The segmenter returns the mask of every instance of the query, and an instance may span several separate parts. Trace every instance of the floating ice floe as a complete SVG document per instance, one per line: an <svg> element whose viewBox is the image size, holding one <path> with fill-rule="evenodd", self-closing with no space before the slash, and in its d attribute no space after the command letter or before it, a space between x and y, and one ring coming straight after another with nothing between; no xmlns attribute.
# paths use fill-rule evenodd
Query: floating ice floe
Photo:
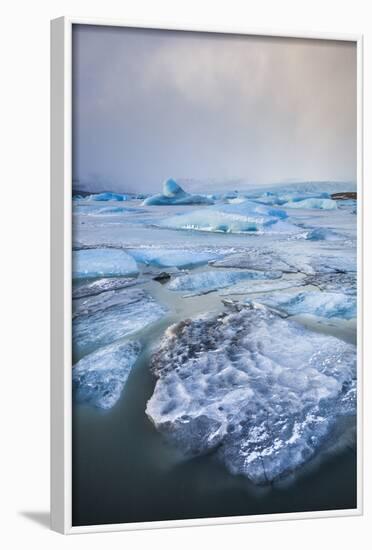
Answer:
<svg viewBox="0 0 372 550"><path fill-rule="evenodd" d="M138 249L128 249L127 253L131 256L138 262L157 267L168 267L187 268L205 264L214 259L221 257L223 254L219 251L192 249L172 249L140 248Z"/></svg>
<svg viewBox="0 0 372 550"><path fill-rule="evenodd" d="M176 205L199 204L214 204L214 201L206 196L202 195L197 195L186 193L178 183L175 180L170 178L163 183L163 193L151 196L147 198L143 201L143 205L149 206L158 205Z"/></svg>
<svg viewBox="0 0 372 550"><path fill-rule="evenodd" d="M268 272L262 271L227 271L209 270L207 271L180 276L173 279L168 285L168 289L174 291L188 291L194 294L203 294L234 285L241 281L261 279L277 279L282 276L282 272L278 271L272 271Z"/></svg>
<svg viewBox="0 0 372 550"><path fill-rule="evenodd" d="M260 248L248 248L243 252L237 253L215 261L209 262L215 267L236 268L268 271L272 270L286 272L296 272L297 269L281 259L275 252L268 249Z"/></svg>
<svg viewBox="0 0 372 550"><path fill-rule="evenodd" d="M308 275L305 280L305 285L312 285L318 287L320 290L330 292L341 292L355 297L357 293L357 276L356 272L353 273L349 272L345 273L335 272L331 273L317 273L313 275Z"/></svg>
<svg viewBox="0 0 372 550"><path fill-rule="evenodd" d="M158 350L152 357L152 370L157 379L153 394L147 404L146 413L160 432L187 456L199 456L213 451L231 473L244 475L256 483L264 484L293 471L315 455L325 440L331 437L333 427L339 415L354 415L356 390L355 347L336 338L313 332L260 306L212 315L204 315L184 321L168 328Z"/></svg>
<svg viewBox="0 0 372 550"><path fill-rule="evenodd" d="M297 277L293 278L284 277L280 279L268 280L253 280L243 281L221 290L220 294L223 296L229 296L234 295L239 296L243 295L267 292L272 292L281 290L285 290L304 285L305 283L305 276L302 274Z"/></svg>
<svg viewBox="0 0 372 550"><path fill-rule="evenodd" d="M75 316L72 327L73 337L73 349L75 356L88 353L99 347L110 344L126 336L139 331L162 318L166 313L166 309L155 301L146 291L135 288L129 288L121 291L104 293L97 296L96 299L88 298L74 301L74 308Z"/></svg>
<svg viewBox="0 0 372 550"><path fill-rule="evenodd" d="M333 241L344 240L345 238L344 236L330 229L321 227L322 228L315 228L311 229L306 233L304 234L304 238L308 240L317 241L321 241L326 240Z"/></svg>
<svg viewBox="0 0 372 550"><path fill-rule="evenodd" d="M283 220L287 217L287 213L283 210L255 203L252 201L246 201L239 204L220 204L207 208L185 213L168 218L159 222L158 225L173 229L188 229L202 231L222 233L268 232L290 234L299 232L301 229Z"/></svg>
<svg viewBox="0 0 372 550"><path fill-rule="evenodd" d="M88 196L86 200L93 201L124 201L128 199L127 195L111 192L102 192L104 193L93 194Z"/></svg>
<svg viewBox="0 0 372 550"><path fill-rule="evenodd" d="M120 397L132 368L136 361L141 351L141 346L138 341L113 344L102 348L84 357L73 367L72 372L73 398L78 402L85 403L104 409L112 408L116 403Z"/></svg>
<svg viewBox="0 0 372 550"><path fill-rule="evenodd" d="M104 292L130 287L144 282L144 279L128 277L128 278L114 278L104 278L93 281L88 283L82 284L78 286L72 290L72 298L75 299L98 295Z"/></svg>
<svg viewBox="0 0 372 550"><path fill-rule="evenodd" d="M74 251L72 261L73 271L72 275L73 279L106 277L135 276L138 274L138 268L135 260L124 251L119 249L114 249L106 248L100 249L89 249Z"/></svg>
<svg viewBox="0 0 372 550"><path fill-rule="evenodd" d="M277 205L281 206L283 205L287 206L288 203L297 203L301 201L315 199L329 199L329 193L321 193L313 194L309 193L287 192L279 192L266 192L262 195L255 198L256 201L265 204Z"/></svg>
<svg viewBox="0 0 372 550"><path fill-rule="evenodd" d="M301 292L291 293L280 292L273 294L264 294L256 300L267 306L283 311L289 315L294 315L309 314L321 317L351 319L356 317L356 301L355 297L343 293L316 291L299 291Z"/></svg>
<svg viewBox="0 0 372 550"><path fill-rule="evenodd" d="M301 209L314 209L329 210L333 210L337 209L337 201L330 199L308 198L310 199L306 199L298 201L292 201L286 203L282 206L286 208Z"/></svg>

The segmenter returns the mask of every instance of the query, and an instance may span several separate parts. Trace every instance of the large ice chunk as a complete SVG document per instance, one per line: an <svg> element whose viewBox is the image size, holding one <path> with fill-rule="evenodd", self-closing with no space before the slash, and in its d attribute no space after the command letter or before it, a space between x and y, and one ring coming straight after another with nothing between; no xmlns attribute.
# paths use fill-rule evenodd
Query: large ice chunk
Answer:
<svg viewBox="0 0 372 550"><path fill-rule="evenodd" d="M303 291L295 293L283 292L272 294L264 294L257 299L259 302L271 307L285 312L290 315L309 314L321 317L331 318L335 317L347 319L351 319L356 317L356 301L355 297L342 293L315 291Z"/></svg>
<svg viewBox="0 0 372 550"><path fill-rule="evenodd" d="M117 343L102 348L84 357L73 366L72 375L73 393L74 399L78 402L90 404L100 408L107 409L113 407L120 397L132 368L141 350L141 346L138 341L131 342Z"/></svg>
<svg viewBox="0 0 372 550"><path fill-rule="evenodd" d="M227 271L210 270L181 276L175 278L169 283L168 288L174 291L188 291L194 294L203 294L234 285L241 281L263 279L276 279L282 277L282 272L278 271L272 271L268 272L262 271Z"/></svg>
<svg viewBox="0 0 372 550"><path fill-rule="evenodd" d="M306 199L298 201L292 201L288 202L283 205L285 208L304 209L316 209L329 210L333 210L337 209L337 201L330 199L308 198L310 199Z"/></svg>
<svg viewBox="0 0 372 550"><path fill-rule="evenodd" d="M147 198L143 201L143 205L176 205L199 204L214 204L214 201L206 196L190 194L184 191L182 188L174 179L170 178L163 183L163 193L151 196Z"/></svg>
<svg viewBox="0 0 372 550"><path fill-rule="evenodd" d="M287 216L286 212L282 209L274 208L259 204L252 201L246 201L239 204L221 204L213 206L209 208L197 210L170 217L159 222L159 226L177 229L188 229L221 233L237 233L258 232L297 233L301 229L291 224L283 221Z"/></svg>
<svg viewBox="0 0 372 550"><path fill-rule="evenodd" d="M187 268L205 264L214 259L221 257L222 253L217 252L219 251L192 249L174 249L141 248L137 249L128 249L127 253L134 258L137 262L158 267L168 267Z"/></svg>
<svg viewBox="0 0 372 550"><path fill-rule="evenodd" d="M272 270L286 272L296 272L297 269L282 259L278 254L271 250L263 248L253 248L248 247L242 252L230 255L225 258L210 262L215 267L236 268L245 269L260 270L267 271Z"/></svg>
<svg viewBox="0 0 372 550"><path fill-rule="evenodd" d="M319 449L325 439L329 438L338 415L355 414L355 347L333 337L313 332L290 320L284 319L262 306L211 315L205 315L173 325L167 330L158 350L152 357L152 370L157 379L153 394L147 404L146 412L158 430L189 457L214 451L231 473L244 475L257 483L267 483L296 469L310 459Z"/></svg>
<svg viewBox="0 0 372 550"><path fill-rule="evenodd" d="M72 298L75 299L98 295L99 293L130 287L144 282L144 279L138 278L129 277L117 278L114 277L110 278L103 278L86 283L83 283L76 287L72 291Z"/></svg>
<svg viewBox="0 0 372 550"><path fill-rule="evenodd" d="M100 294L94 299L92 297L74 301L73 340L73 350L75 357L88 353L101 346L107 345L126 336L141 330L164 316L166 312L165 308L157 303L146 291L135 288L130 288L119 291Z"/></svg>
<svg viewBox="0 0 372 550"><path fill-rule="evenodd" d="M135 276L138 274L138 268L135 260L124 251L119 249L114 249L106 248L100 249L89 249L74 251L72 260L73 268L73 279L106 277Z"/></svg>

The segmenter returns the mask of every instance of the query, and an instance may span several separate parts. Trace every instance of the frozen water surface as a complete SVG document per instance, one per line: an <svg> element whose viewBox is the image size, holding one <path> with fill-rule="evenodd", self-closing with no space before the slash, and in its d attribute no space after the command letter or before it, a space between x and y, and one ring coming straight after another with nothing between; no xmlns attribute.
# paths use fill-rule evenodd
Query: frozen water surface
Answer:
<svg viewBox="0 0 372 550"><path fill-rule="evenodd" d="M78 402L85 403L104 409L109 409L113 407L120 397L131 370L141 350L141 346L139 342L135 341L133 342L117 343L102 348L82 358L73 368L72 376L73 394L74 399Z"/></svg>
<svg viewBox="0 0 372 550"><path fill-rule="evenodd" d="M231 473L244 475L256 483L265 483L294 470L311 458L330 434L338 416L355 414L355 350L353 346L330 336L315 333L292 321L282 319L262 306L189 319L169 328L152 359L152 368L157 380L153 394L147 405L146 412L158 429L188 456L200 455L214 451Z"/></svg>

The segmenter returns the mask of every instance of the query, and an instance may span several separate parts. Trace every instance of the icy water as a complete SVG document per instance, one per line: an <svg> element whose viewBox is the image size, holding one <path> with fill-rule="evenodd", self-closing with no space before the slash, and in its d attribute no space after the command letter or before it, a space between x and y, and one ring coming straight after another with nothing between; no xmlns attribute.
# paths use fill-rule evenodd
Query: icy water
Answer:
<svg viewBox="0 0 372 550"><path fill-rule="evenodd" d="M149 298L133 313L139 326L118 339L123 342L135 340L141 344L141 352L130 371L119 399L112 407L105 410L88 403L73 401L73 525L86 525L198 518L206 518L320 510L350 509L356 507L356 462L355 415L341 416L329 435L312 458L292 473L264 485L256 485L245 476L231 474L213 452L192 458L187 457L154 426L145 411L157 380L150 371L150 358L167 328L174 323L205 313L225 312L224 300L259 301L265 295L277 296L285 292L321 292L318 286L306 278L312 273L327 272L332 261L342 263L346 274L355 268L356 217L353 204L329 211L314 209L284 209L290 216L284 220L296 228L295 232L258 231L253 233L210 231L161 226L166 219L187 215L205 206L141 206L141 201L107 202L81 200L74 203L73 245L75 250L116 249L124 250L136 259L138 284L129 287L133 295L143 290ZM243 280L231 281L231 273L242 272L243 268L216 266L212 264L248 249L268 248L287 260L296 259L297 271L285 273L277 279ZM290 317L312 331L337 338L353 345L356 341L356 316L328 311L329 317L302 312ZM82 332L88 343L83 348L74 347L74 364L100 349L94 338L105 331L104 315L118 311L117 323L123 314L115 304L100 312L88 313L93 321ZM169 280L155 281L152 277L166 271L174 282L179 276L218 272L216 280L191 280L192 290L171 291ZM82 276L74 281L74 290L103 277L98 275L88 280ZM154 321L145 327L141 325L141 310L154 314ZM321 239L309 239L309 232L322 228ZM155 258L141 257L144 250L156 251ZM164 254L171 248L175 266ZM96 308L96 299L107 293L88 297ZM120 290L114 290L111 297L120 299ZM336 288L339 294L350 289ZM209 254L213 263L205 262ZM319 269L319 258L325 259Z"/></svg>

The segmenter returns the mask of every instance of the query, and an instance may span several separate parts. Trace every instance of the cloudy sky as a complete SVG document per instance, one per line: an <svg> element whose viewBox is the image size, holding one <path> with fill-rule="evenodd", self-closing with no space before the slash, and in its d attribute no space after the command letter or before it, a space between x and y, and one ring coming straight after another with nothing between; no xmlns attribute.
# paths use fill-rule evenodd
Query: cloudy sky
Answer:
<svg viewBox="0 0 372 550"><path fill-rule="evenodd" d="M228 35L75 25L73 34L73 178L98 189L151 192L160 191L161 181L168 177L204 180L223 180L242 179L256 184L292 180L356 180L356 48L354 43Z"/></svg>

